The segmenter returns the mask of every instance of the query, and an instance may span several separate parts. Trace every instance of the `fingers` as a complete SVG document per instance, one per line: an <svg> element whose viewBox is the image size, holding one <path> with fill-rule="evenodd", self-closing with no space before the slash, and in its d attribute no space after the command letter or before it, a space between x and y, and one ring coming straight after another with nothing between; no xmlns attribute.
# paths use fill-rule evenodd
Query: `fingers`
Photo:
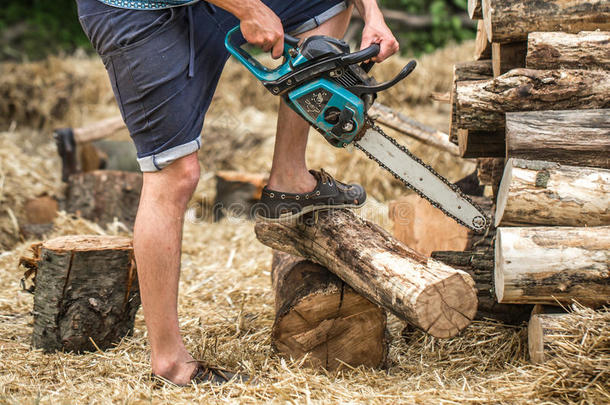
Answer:
<svg viewBox="0 0 610 405"><path fill-rule="evenodd" d="M379 63L386 59L395 53L399 51L399 45L395 38L391 37L393 38L387 39L383 39L380 43L380 50L379 54L372 59L377 63Z"/></svg>
<svg viewBox="0 0 610 405"><path fill-rule="evenodd" d="M283 54L284 44L284 40L283 33L277 40L273 46L272 47L272 53L271 51L272 58L276 59L280 58Z"/></svg>

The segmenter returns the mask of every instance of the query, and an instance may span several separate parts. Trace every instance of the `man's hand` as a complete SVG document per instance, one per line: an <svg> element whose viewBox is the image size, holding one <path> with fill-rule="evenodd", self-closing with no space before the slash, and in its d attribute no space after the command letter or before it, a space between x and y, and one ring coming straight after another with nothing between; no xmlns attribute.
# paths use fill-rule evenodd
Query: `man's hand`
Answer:
<svg viewBox="0 0 610 405"><path fill-rule="evenodd" d="M356 0L355 4L365 23L362 35L362 39L360 49L364 49L372 44L376 43L380 45L380 51L378 55L371 59L377 63L381 62L399 50L399 44L386 24L382 14L377 5L376 0Z"/></svg>
<svg viewBox="0 0 610 405"><path fill-rule="evenodd" d="M282 24L278 16L270 9L260 1L256 1L257 5L244 6L244 10L237 15L240 20L240 29L247 42L257 46L266 52L271 51L272 56L275 60L281 57L283 53L284 43L284 33Z"/></svg>

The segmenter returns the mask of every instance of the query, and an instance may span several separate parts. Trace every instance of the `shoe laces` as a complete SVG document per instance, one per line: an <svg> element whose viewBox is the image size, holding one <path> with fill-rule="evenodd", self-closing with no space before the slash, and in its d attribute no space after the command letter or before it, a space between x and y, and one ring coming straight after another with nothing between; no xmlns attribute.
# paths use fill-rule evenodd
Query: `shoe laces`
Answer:
<svg viewBox="0 0 610 405"><path fill-rule="evenodd" d="M333 180L333 177L322 168L321 168L319 172L317 172L322 183L327 183L331 184Z"/></svg>

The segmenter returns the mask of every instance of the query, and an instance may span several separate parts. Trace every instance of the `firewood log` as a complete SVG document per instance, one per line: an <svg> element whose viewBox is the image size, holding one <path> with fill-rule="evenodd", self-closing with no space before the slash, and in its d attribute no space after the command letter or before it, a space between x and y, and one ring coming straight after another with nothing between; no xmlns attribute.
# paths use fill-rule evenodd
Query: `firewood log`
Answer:
<svg viewBox="0 0 610 405"><path fill-rule="evenodd" d="M610 304L610 271L608 267L610 260L610 225L599 227L538 227L498 228L496 236L494 282L497 299L499 303L560 304L571 304L574 300L584 305L594 307Z"/></svg>
<svg viewBox="0 0 610 405"><path fill-rule="evenodd" d="M610 70L610 32L581 32L577 34L572 34L560 32L533 32L528 35L528 48L525 67L533 69L597 69Z"/></svg>
<svg viewBox="0 0 610 405"><path fill-rule="evenodd" d="M606 0L549 0L540 2L525 0L482 0L482 12L488 38L493 42L503 43L527 40L528 33L538 31L560 31L572 33L577 33L581 31L593 31L597 29L610 30L610 3Z"/></svg>
<svg viewBox="0 0 610 405"><path fill-rule="evenodd" d="M519 225L524 224L566 226L591 226L610 225L610 170L605 169L563 165L548 162L516 159L509 159L505 168L497 199L495 218L496 226Z"/></svg>
<svg viewBox="0 0 610 405"><path fill-rule="evenodd" d="M272 344L281 355L298 360L307 355L307 363L314 367L322 367L329 371L337 370L346 364L352 367L364 366L376 368L385 364L388 348L388 341L386 337L386 314L384 310L360 295L324 267L307 260L278 251L274 252L271 275L273 288L275 295L275 320L272 331Z"/></svg>
<svg viewBox="0 0 610 405"><path fill-rule="evenodd" d="M568 70L545 70L515 69L503 75L490 80L463 82L458 82L456 92L456 105L459 128L490 131L505 129L505 113L518 111L610 108L610 72L600 71Z"/></svg>
<svg viewBox="0 0 610 405"><path fill-rule="evenodd" d="M453 337L468 325L476 313L477 302L473 279L466 273L453 269L433 259L426 258L397 241L384 230L346 210L334 210L320 213L306 220L294 223L274 222L257 222L255 229L257 237L262 243L275 249L306 258L324 266L338 276L364 297L390 311L402 319L436 337Z"/></svg>
<svg viewBox="0 0 610 405"><path fill-rule="evenodd" d="M597 110L575 110L553 111L523 112L506 113L506 149L507 157L551 161L571 165L600 167L610 169L610 109L601 109Z"/></svg>

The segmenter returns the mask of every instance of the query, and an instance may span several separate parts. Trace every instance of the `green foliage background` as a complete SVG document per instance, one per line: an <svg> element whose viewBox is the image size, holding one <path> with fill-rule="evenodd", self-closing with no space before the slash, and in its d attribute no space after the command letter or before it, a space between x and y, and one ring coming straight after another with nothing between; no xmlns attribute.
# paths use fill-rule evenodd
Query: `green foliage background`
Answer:
<svg viewBox="0 0 610 405"><path fill-rule="evenodd" d="M13 59L38 59L50 54L56 54L63 51L70 52L79 47L92 51L80 27L77 16L75 0L3 0L4 5L0 9L0 60ZM399 39L403 50L416 55L425 52L430 52L452 40L459 41L475 36L472 28L463 27L457 14L463 13L467 6L467 0L380 0L381 7L405 11L410 14L430 15L432 22L430 28L423 30L410 30L402 24L390 23L392 30Z"/></svg>

